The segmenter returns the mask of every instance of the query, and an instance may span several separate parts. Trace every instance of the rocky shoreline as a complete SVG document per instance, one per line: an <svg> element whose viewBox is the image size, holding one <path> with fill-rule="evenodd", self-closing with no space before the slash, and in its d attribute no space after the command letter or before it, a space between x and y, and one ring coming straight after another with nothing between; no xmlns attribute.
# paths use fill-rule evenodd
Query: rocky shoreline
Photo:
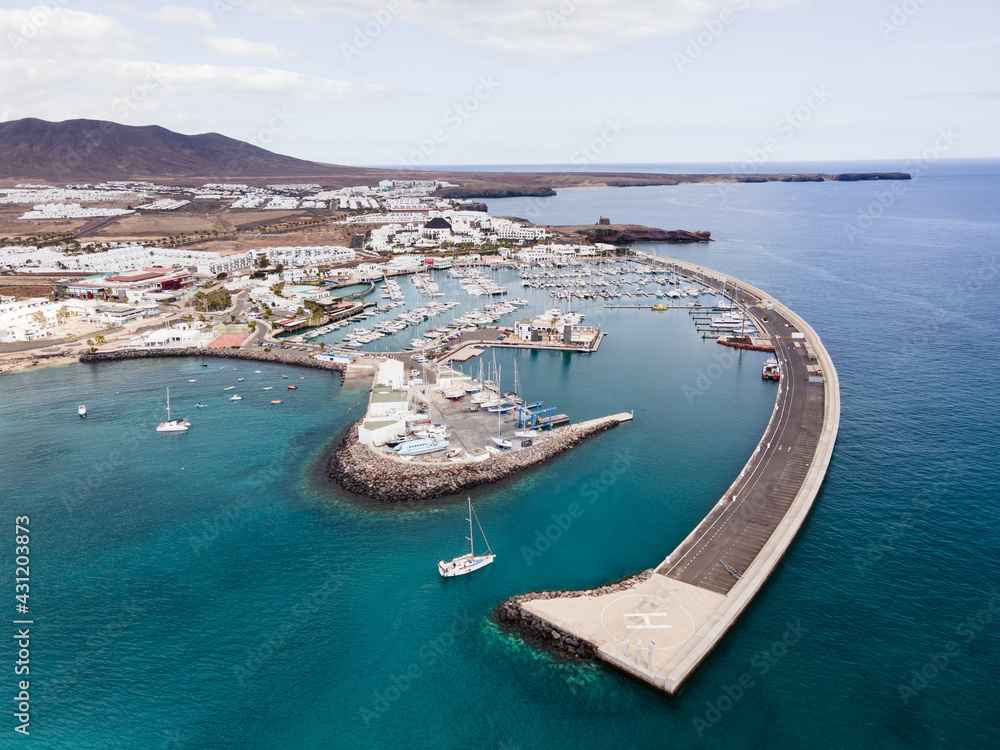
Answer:
<svg viewBox="0 0 1000 750"><path fill-rule="evenodd" d="M527 602L540 599L571 598L602 595L630 589L637 584L647 580L652 576L654 570L648 569L618 582L587 590L575 591L551 591L527 593L511 597L494 608L492 615L498 622L509 628L518 630L523 638L530 643L552 649L578 658L587 659L591 658L596 654L597 648L590 642L572 635L524 610L522 605Z"/></svg>
<svg viewBox="0 0 1000 750"><path fill-rule="evenodd" d="M484 461L454 461L417 462L400 459L359 443L357 436L357 423L351 427L338 448L334 450L328 462L327 473L330 479L349 492L387 503L410 502L457 494L476 486L495 483L532 465L546 461L590 437L618 425L617 419L609 418L582 426L558 428L543 442L519 451L492 456Z"/></svg>
<svg viewBox="0 0 1000 750"><path fill-rule="evenodd" d="M342 375L346 368L343 364L318 360L283 356L281 349L275 349L270 352L247 349L209 349L190 347L186 348L138 350L119 350L104 352L86 352L78 358L81 363L94 363L156 358L187 357L236 359L279 363L314 369L340 372Z"/></svg>

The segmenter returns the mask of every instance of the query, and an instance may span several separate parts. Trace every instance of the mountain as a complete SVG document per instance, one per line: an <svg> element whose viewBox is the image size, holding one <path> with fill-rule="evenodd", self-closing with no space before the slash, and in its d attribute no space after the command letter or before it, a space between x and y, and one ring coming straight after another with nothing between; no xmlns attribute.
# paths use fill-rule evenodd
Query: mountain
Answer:
<svg viewBox="0 0 1000 750"><path fill-rule="evenodd" d="M330 175L360 175L368 170L323 164L285 156L215 133L183 135L159 126L131 126L105 121L79 119L56 122L28 118L0 123L0 179L38 179L63 183L132 179L204 179L208 181Z"/></svg>
<svg viewBox="0 0 1000 750"><path fill-rule="evenodd" d="M209 182L243 182L256 185L275 181L316 182L333 188L357 185L375 185L380 179L440 180L457 186L439 189L439 196L455 198L483 198L553 195L553 189L572 187L621 187L694 183L901 179L911 179L907 173L869 173L853 175L797 174L668 174L576 171L566 172L458 172L360 168L320 163L285 156L215 133L186 136L159 126L131 126L105 121L79 119L56 122L30 118L0 123L0 180L13 181L41 180L58 184L138 179L188 185Z"/></svg>

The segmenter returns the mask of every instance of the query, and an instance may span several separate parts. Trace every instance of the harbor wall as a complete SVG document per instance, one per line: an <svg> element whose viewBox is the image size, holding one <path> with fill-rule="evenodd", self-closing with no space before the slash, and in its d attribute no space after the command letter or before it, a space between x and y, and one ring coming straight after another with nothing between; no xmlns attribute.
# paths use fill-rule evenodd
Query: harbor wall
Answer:
<svg viewBox="0 0 1000 750"><path fill-rule="evenodd" d="M88 352L81 355L78 360L83 363L113 362L118 361L180 357L214 358L235 359L278 363L313 369L338 372L342 374L346 368L345 364L308 358L294 357L284 354L283 350L277 349L270 352L247 349L207 349L192 347L181 348L140 350L126 349L103 352Z"/></svg>
<svg viewBox="0 0 1000 750"><path fill-rule="evenodd" d="M547 461L590 437L605 431L619 424L618 417L608 417L585 424L560 428L548 433L545 442L517 451L493 455L484 461L461 460L414 461L388 455L384 451L360 444L357 435L357 422L349 431L328 461L328 477L347 491L387 503L420 501L459 493L480 485L496 483L533 465Z"/></svg>

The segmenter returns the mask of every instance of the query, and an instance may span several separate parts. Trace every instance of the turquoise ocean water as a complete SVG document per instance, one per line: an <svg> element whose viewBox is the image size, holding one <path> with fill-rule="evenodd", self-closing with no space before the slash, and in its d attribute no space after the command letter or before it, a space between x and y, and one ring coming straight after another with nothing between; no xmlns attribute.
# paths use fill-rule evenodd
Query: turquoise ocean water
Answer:
<svg viewBox="0 0 1000 750"><path fill-rule="evenodd" d="M1000 294L1000 164L977 162L938 164L910 183L825 183L574 190L550 198L489 201L491 212L553 223L626 222L712 231L715 243L651 248L737 276L770 292L804 316L821 335L839 370L843 400L841 430L826 484L798 538L765 589L678 697L669 699L601 666L561 661L526 647L490 624L490 607L516 592L598 585L656 564L690 531L742 467L769 418L775 390L758 377L764 354L732 352L697 337L686 313L577 307L611 333L595 356L498 352L508 378L515 358L525 393L579 420L634 409L636 419L507 484L479 489L471 495L498 561L472 577L443 581L434 563L463 551L463 497L410 507L379 507L343 495L322 477L322 454L361 412L365 391L341 388L336 376L269 364L184 359L50 368L0 379L1 526L9 529L0 583L14 621L14 518L30 515L31 736L16 735L9 701L0 747L80 748L573 747L987 747L1000 741L993 684L1000 661L1000 527L994 505L1000 496L997 328L991 316ZM0 639L0 695L16 697L14 638ZM168 385L174 414L194 423L186 435L157 435ZM559 303L511 289L543 309ZM845 171L833 165L807 165L799 171ZM584 513L565 523L574 502Z"/></svg>

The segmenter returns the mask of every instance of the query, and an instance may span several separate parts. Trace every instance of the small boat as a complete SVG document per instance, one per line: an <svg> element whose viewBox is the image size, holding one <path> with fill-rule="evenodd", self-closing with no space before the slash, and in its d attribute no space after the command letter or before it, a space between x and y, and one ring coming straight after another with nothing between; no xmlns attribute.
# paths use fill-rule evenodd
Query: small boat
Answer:
<svg viewBox="0 0 1000 750"><path fill-rule="evenodd" d="M198 408L206 408L209 406L206 404L200 404L200 403L195 405L197 409Z"/></svg>
<svg viewBox="0 0 1000 750"><path fill-rule="evenodd" d="M298 386L294 385L289 385L286 387L290 390L296 390Z"/></svg>
<svg viewBox="0 0 1000 750"><path fill-rule="evenodd" d="M286 379L290 376L286 375L282 375L282 378Z"/></svg>
<svg viewBox="0 0 1000 750"><path fill-rule="evenodd" d="M777 359L771 356L765 363L762 370L762 379L767 380L778 381L780 378L780 368Z"/></svg>
<svg viewBox="0 0 1000 750"><path fill-rule="evenodd" d="M409 440L397 445L394 450L401 456L413 456L436 452L447 449L450 444L448 440L443 438L420 438L422 439Z"/></svg>
<svg viewBox="0 0 1000 750"><path fill-rule="evenodd" d="M156 428L156 432L183 432L188 430L190 424L185 418L171 419L170 413L169 388L167 388L167 420L159 424Z"/></svg>
<svg viewBox="0 0 1000 750"><path fill-rule="evenodd" d="M278 404L282 403L282 401L277 399L269 401L272 404Z"/></svg>
<svg viewBox="0 0 1000 750"><path fill-rule="evenodd" d="M206 364L208 363L200 363L200 366L205 367L209 366Z"/></svg>
<svg viewBox="0 0 1000 750"><path fill-rule="evenodd" d="M82 404L78 406L78 415L82 418L86 418L86 406Z"/></svg>
<svg viewBox="0 0 1000 750"><path fill-rule="evenodd" d="M224 388L224 391L232 390L235 389L236 386L229 386Z"/></svg>
<svg viewBox="0 0 1000 750"><path fill-rule="evenodd" d="M238 380L238 382L242 382L244 379L243 377L239 377Z"/></svg>
<svg viewBox="0 0 1000 750"><path fill-rule="evenodd" d="M512 442L508 439L500 437L491 437L492 442L502 449L512 449Z"/></svg>
<svg viewBox="0 0 1000 750"><path fill-rule="evenodd" d="M197 382L196 379L189 379L188 383L189 382Z"/></svg>
<svg viewBox="0 0 1000 750"><path fill-rule="evenodd" d="M450 561L441 560L438 564L438 569L441 577L453 577L467 574L491 564L494 560L495 556L490 547L478 519L471 506L471 497L468 504L469 513L469 522L470 530L468 538L470 542L470 553L455 558ZM487 546L488 554L476 556L474 550L472 521L474 517Z"/></svg>
<svg viewBox="0 0 1000 750"><path fill-rule="evenodd" d="M261 372L260 370L256 370L254 371L256 374L260 374Z"/></svg>
<svg viewBox="0 0 1000 750"><path fill-rule="evenodd" d="M229 400L232 401L241 401L242 397L237 394L232 396Z"/></svg>
<svg viewBox="0 0 1000 750"><path fill-rule="evenodd" d="M273 387L264 387L263 390L266 391L272 390Z"/></svg>

